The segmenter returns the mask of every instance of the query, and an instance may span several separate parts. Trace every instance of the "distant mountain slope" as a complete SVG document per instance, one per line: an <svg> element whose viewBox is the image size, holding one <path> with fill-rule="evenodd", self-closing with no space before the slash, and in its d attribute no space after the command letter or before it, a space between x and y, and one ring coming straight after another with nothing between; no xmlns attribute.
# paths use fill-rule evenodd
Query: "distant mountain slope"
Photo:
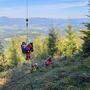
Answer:
<svg viewBox="0 0 90 90"><path fill-rule="evenodd" d="M42 18L31 18L29 21L29 23L33 26L47 26L47 27L55 25L58 26L63 26L70 22L71 23L74 25L79 26L77 25L82 25L83 22L89 22L90 19L86 18L74 19L69 20L67 19L56 19ZM22 28L25 27L25 19L23 18L12 18L4 17L0 17L0 25L4 25L13 26L15 25Z"/></svg>
<svg viewBox="0 0 90 90"><path fill-rule="evenodd" d="M66 27L68 23L71 23L74 27L75 25L75 28L84 28L84 27L83 23L88 22L89 22L90 19L86 18L76 19L67 20L69 19L57 19L43 18L32 18L30 19L29 20L30 34L32 33L36 35L37 34L45 34L45 36L48 32L50 27L51 28L53 26L61 27L60 28L62 33L64 34L65 30ZM23 18L12 18L4 17L0 17L0 33L4 33L2 35L5 37L11 37L17 35L23 35L23 34L25 35L27 33L25 27L25 19ZM78 30L80 29L76 29Z"/></svg>

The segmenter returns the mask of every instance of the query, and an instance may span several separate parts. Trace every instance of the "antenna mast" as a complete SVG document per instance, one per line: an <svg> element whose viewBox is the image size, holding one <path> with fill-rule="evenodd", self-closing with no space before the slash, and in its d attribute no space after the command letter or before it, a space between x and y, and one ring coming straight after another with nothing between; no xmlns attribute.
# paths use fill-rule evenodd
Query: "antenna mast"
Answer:
<svg viewBox="0 0 90 90"><path fill-rule="evenodd" d="M28 44L29 40L29 21L28 8L28 0L26 0L26 25L27 35L27 39L26 41Z"/></svg>

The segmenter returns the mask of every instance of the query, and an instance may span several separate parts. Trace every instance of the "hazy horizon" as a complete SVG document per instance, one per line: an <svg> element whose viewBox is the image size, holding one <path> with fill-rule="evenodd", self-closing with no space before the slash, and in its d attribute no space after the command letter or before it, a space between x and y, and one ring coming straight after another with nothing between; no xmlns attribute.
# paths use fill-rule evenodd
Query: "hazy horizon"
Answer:
<svg viewBox="0 0 90 90"><path fill-rule="evenodd" d="M29 17L29 19L35 18L46 19L69 19L67 20L72 19L89 19L89 17L84 17L78 18L74 17L76 18L54 18L50 17L52 18L48 17ZM12 17L4 16L0 16L0 18L9 18L16 19L14 18L19 19L25 19L27 17Z"/></svg>

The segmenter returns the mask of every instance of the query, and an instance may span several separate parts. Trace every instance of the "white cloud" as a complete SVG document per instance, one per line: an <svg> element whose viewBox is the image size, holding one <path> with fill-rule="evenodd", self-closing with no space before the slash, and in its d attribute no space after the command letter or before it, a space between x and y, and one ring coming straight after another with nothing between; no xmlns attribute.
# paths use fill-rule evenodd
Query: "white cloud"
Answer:
<svg viewBox="0 0 90 90"><path fill-rule="evenodd" d="M0 16L4 16L14 18L20 18L21 17L22 18L26 16L26 12L25 8L21 7L15 7L11 8L0 8Z"/></svg>
<svg viewBox="0 0 90 90"><path fill-rule="evenodd" d="M78 8L86 7L87 6L87 2L76 2L72 3L65 3L57 4L43 5L35 5L37 6L33 5L29 6L29 11L30 15L28 16L33 17L42 17L57 18L63 18L72 17L72 18L76 17L77 18L83 17L86 15L83 13L83 9L81 12L78 12L78 9L77 9L77 13L74 13L73 15L72 11L67 11L67 9L74 8ZM26 7L25 6L21 6L21 8L19 5L18 7L6 8L0 8L0 16L5 16L9 17L20 18L21 17L22 18L26 16Z"/></svg>
<svg viewBox="0 0 90 90"><path fill-rule="evenodd" d="M37 8L35 9L40 8L58 8L62 9L63 8L67 8L76 7L87 6L88 2L87 1L85 2L80 2L68 3L55 4L45 5L34 5L30 7L33 8Z"/></svg>
<svg viewBox="0 0 90 90"><path fill-rule="evenodd" d="M63 3L59 4L47 5L43 5L31 6L30 10L31 12L31 16L36 17L48 17L51 18L49 17L56 18L69 18L67 17L76 18L80 18L85 17L86 11L85 12L82 8L85 7L86 9L87 3L88 2L78 2L74 3ZM73 13L72 13L75 9L76 10L73 15ZM82 10L83 11L78 10L81 8ZM71 10L72 8L73 10L73 11Z"/></svg>

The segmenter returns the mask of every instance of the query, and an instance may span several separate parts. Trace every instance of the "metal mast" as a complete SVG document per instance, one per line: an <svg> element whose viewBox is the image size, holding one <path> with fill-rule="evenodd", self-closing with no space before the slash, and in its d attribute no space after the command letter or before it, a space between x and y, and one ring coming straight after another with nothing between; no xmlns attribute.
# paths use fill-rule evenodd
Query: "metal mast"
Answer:
<svg viewBox="0 0 90 90"><path fill-rule="evenodd" d="M28 0L26 0L26 26L27 34L27 38L26 42L29 43L29 21L28 8Z"/></svg>

